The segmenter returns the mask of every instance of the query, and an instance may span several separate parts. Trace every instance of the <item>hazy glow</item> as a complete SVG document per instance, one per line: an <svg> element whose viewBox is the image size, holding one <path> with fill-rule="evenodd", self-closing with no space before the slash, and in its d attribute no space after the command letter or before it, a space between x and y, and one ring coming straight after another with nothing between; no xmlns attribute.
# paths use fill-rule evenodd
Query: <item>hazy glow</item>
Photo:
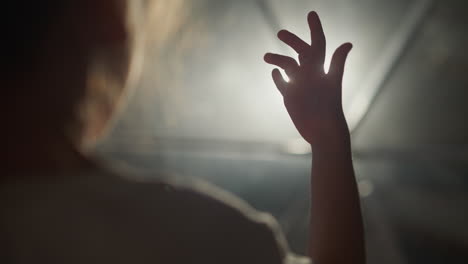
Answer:
<svg viewBox="0 0 468 264"><path fill-rule="evenodd" d="M300 155L307 154L311 152L311 148L309 143L307 143L304 139L300 138L298 138L294 139L288 140L285 146L285 149L287 153L296 155Z"/></svg>
<svg viewBox="0 0 468 264"><path fill-rule="evenodd" d="M373 193L374 189L374 185L368 180L362 180L358 182L358 187L359 193L361 197L366 197L370 196Z"/></svg>
<svg viewBox="0 0 468 264"><path fill-rule="evenodd" d="M263 55L267 52L272 52L297 57L295 52L277 39L276 33L281 27L289 30L310 43L310 32L305 18L309 9L305 3L293 5L286 1L273 1L269 2L278 21L277 26L266 19L254 1L221 1L216 12L209 9L202 11L202 26L193 30L190 40L191 44L180 64L184 65L179 75L167 78L177 80L176 87L160 85L150 81L143 82L149 87L163 91L155 94L154 102L143 106L138 100L134 100L132 109L142 109L150 119L127 118L127 129L135 130L135 134L151 131L156 138L173 138L219 140L286 142L290 153L306 153L305 148L301 150L290 139L300 138L284 107L283 101L271 78L271 72L274 67L263 62ZM339 2L343 8L335 9L337 3L333 1L316 1L314 8L321 16L327 39L327 51L324 69L328 71L333 53L342 43L351 42L355 46L349 55L343 80L343 101L345 112L352 126L358 119L359 113L366 112L369 95L363 91L356 98L355 93L372 79L373 69L379 65L376 60L386 48L392 37L396 27L394 21L399 21L406 13L406 5L398 6L399 10L394 17L375 17L375 13L366 11L367 5L355 3ZM160 73L149 71L142 79L151 80ZM167 106L168 110L163 114L158 107ZM378 3L392 6L393 2ZM143 116L136 112L130 117ZM380 20L379 24L372 23L376 18ZM287 75L283 73L284 80L289 80ZM193 25L200 21L195 21L186 25ZM147 102L151 101L150 96L146 96ZM160 58L144 58L148 60ZM169 124L168 120L176 120Z"/></svg>

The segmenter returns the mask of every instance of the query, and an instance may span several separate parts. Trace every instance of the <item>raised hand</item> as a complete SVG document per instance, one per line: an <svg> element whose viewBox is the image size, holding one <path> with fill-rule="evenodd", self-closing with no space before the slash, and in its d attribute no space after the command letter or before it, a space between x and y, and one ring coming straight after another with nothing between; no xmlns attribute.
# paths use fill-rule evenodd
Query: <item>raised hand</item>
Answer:
<svg viewBox="0 0 468 264"><path fill-rule="evenodd" d="M312 41L310 45L292 33L286 30L281 30L278 34L278 38L295 50L298 54L299 62L293 58L278 54L268 53L263 57L266 62L284 69L289 78L289 83L285 80L278 69L273 69L272 76L275 84L283 96L285 105L292 120L302 137L311 144L313 144L330 135L339 135L343 132L348 133L347 127L342 108L342 79L346 57L352 47L351 43L342 44L333 54L329 71L325 74L324 67L326 41L320 20L316 12L309 12L308 19Z"/></svg>

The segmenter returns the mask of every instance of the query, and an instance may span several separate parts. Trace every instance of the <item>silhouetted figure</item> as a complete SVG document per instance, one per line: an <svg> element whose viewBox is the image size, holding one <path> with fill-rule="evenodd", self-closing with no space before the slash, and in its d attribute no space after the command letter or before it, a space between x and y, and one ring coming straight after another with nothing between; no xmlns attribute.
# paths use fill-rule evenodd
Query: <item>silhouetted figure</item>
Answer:
<svg viewBox="0 0 468 264"><path fill-rule="evenodd" d="M176 183L170 178L153 183L130 181L127 172L114 172L93 161L87 151L94 141L104 134L114 112L125 99L125 92L138 76L138 24L133 22L144 9L144 1L74 0L6 1L3 19L5 24L2 66L4 101L3 115L6 126L2 133L6 148L1 181L0 199L1 221L0 227L1 263L266 263L309 263L309 258L295 256L289 252L284 238L273 217L256 211L239 199L223 191L202 183ZM286 107L300 133L313 147L310 256L318 263L364 263L363 234L359 204L352 165L349 134L341 106L341 82L345 59L352 45L344 44L335 52L329 74L324 73L325 40L318 16L312 11L308 18L313 40L312 46L286 31L280 31L279 38L299 52L299 61L281 55L267 54L265 60L286 70L291 82L284 82L278 70L273 70L273 79L283 95Z"/></svg>

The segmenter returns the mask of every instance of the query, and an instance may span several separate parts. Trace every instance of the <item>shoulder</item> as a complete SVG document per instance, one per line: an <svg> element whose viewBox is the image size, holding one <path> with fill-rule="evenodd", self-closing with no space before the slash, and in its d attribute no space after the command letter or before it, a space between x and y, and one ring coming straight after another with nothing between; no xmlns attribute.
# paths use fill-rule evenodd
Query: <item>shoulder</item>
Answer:
<svg viewBox="0 0 468 264"><path fill-rule="evenodd" d="M270 214L259 212L242 200L226 191L206 182L198 180L186 180L180 181L171 179L157 182L142 182L133 188L149 190L153 187L164 194L157 195L159 200L151 203L159 209L164 208L163 224L166 223L166 228L170 230L176 230L177 235L186 234L183 242L190 246L190 252L196 255L209 252L210 257L219 260L223 259L222 263L232 263L225 260L230 259L234 263L284 263L288 252L287 244L276 221ZM161 205L161 199L165 201Z"/></svg>
<svg viewBox="0 0 468 264"><path fill-rule="evenodd" d="M211 252L210 255L216 259L223 259L223 263L232 263L225 259L230 259L234 263L255 263L310 264L309 258L300 257L290 253L286 240L276 220L270 214L257 211L242 199L226 191L207 182L200 180L172 177L168 177L157 182L142 181L139 188L146 188L153 185L164 192L165 199L173 207L166 216L177 226L177 230L191 235L185 238L198 252Z"/></svg>
<svg viewBox="0 0 468 264"><path fill-rule="evenodd" d="M145 180L153 177L124 177L104 172L97 172L60 180L55 180L38 184L30 182L20 182L0 188L9 193L4 201L11 201L16 206L2 206L9 209L9 217L13 233L20 234L26 227L41 230L55 230L44 237L45 244L52 243L51 237L57 237L57 241L68 239L70 244L92 237L101 248L99 252L114 252L118 249L122 256L155 255L159 262L176 263L198 262L203 263L266 263L270 264L309 263L299 261L307 259L294 258L289 252L286 241L275 219L269 214L259 212L239 198L204 181L183 179L179 180L173 177L159 177L157 181ZM82 253L72 251L77 247L66 248L72 253L93 255L94 248L81 246ZM18 244L28 241L29 235L24 233L24 241ZM15 242L20 237L15 234ZM31 245L32 249L38 245Z"/></svg>

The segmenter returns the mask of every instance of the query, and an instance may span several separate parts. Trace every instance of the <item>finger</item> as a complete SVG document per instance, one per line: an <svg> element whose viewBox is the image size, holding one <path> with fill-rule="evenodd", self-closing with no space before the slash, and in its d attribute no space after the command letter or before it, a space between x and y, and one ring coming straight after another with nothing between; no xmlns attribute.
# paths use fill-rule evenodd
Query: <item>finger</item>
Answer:
<svg viewBox="0 0 468 264"><path fill-rule="evenodd" d="M306 50L310 49L310 45L304 41L294 34L286 30L282 30L278 32L278 38L292 48L298 53L302 53L308 51Z"/></svg>
<svg viewBox="0 0 468 264"><path fill-rule="evenodd" d="M311 34L312 48L312 52L315 62L313 63L321 66L324 64L325 56L326 45L326 41L325 37L320 19L316 12L313 11L308 14L308 22Z"/></svg>
<svg viewBox="0 0 468 264"><path fill-rule="evenodd" d="M343 74L344 72L344 68L347 56L352 47L352 43L346 43L341 45L341 46L337 48L332 57L330 68L328 74L331 78L335 80L340 84L342 83Z"/></svg>
<svg viewBox="0 0 468 264"><path fill-rule="evenodd" d="M297 71L298 65L297 61L294 59L290 57L282 55L270 53L266 53L264 57L265 62L275 65L285 70L287 74L291 77L291 73L292 74Z"/></svg>
<svg viewBox="0 0 468 264"><path fill-rule="evenodd" d="M274 69L272 72L272 77L275 84L278 89L283 96L285 95L287 83L285 79L283 77L281 73L278 69Z"/></svg>

